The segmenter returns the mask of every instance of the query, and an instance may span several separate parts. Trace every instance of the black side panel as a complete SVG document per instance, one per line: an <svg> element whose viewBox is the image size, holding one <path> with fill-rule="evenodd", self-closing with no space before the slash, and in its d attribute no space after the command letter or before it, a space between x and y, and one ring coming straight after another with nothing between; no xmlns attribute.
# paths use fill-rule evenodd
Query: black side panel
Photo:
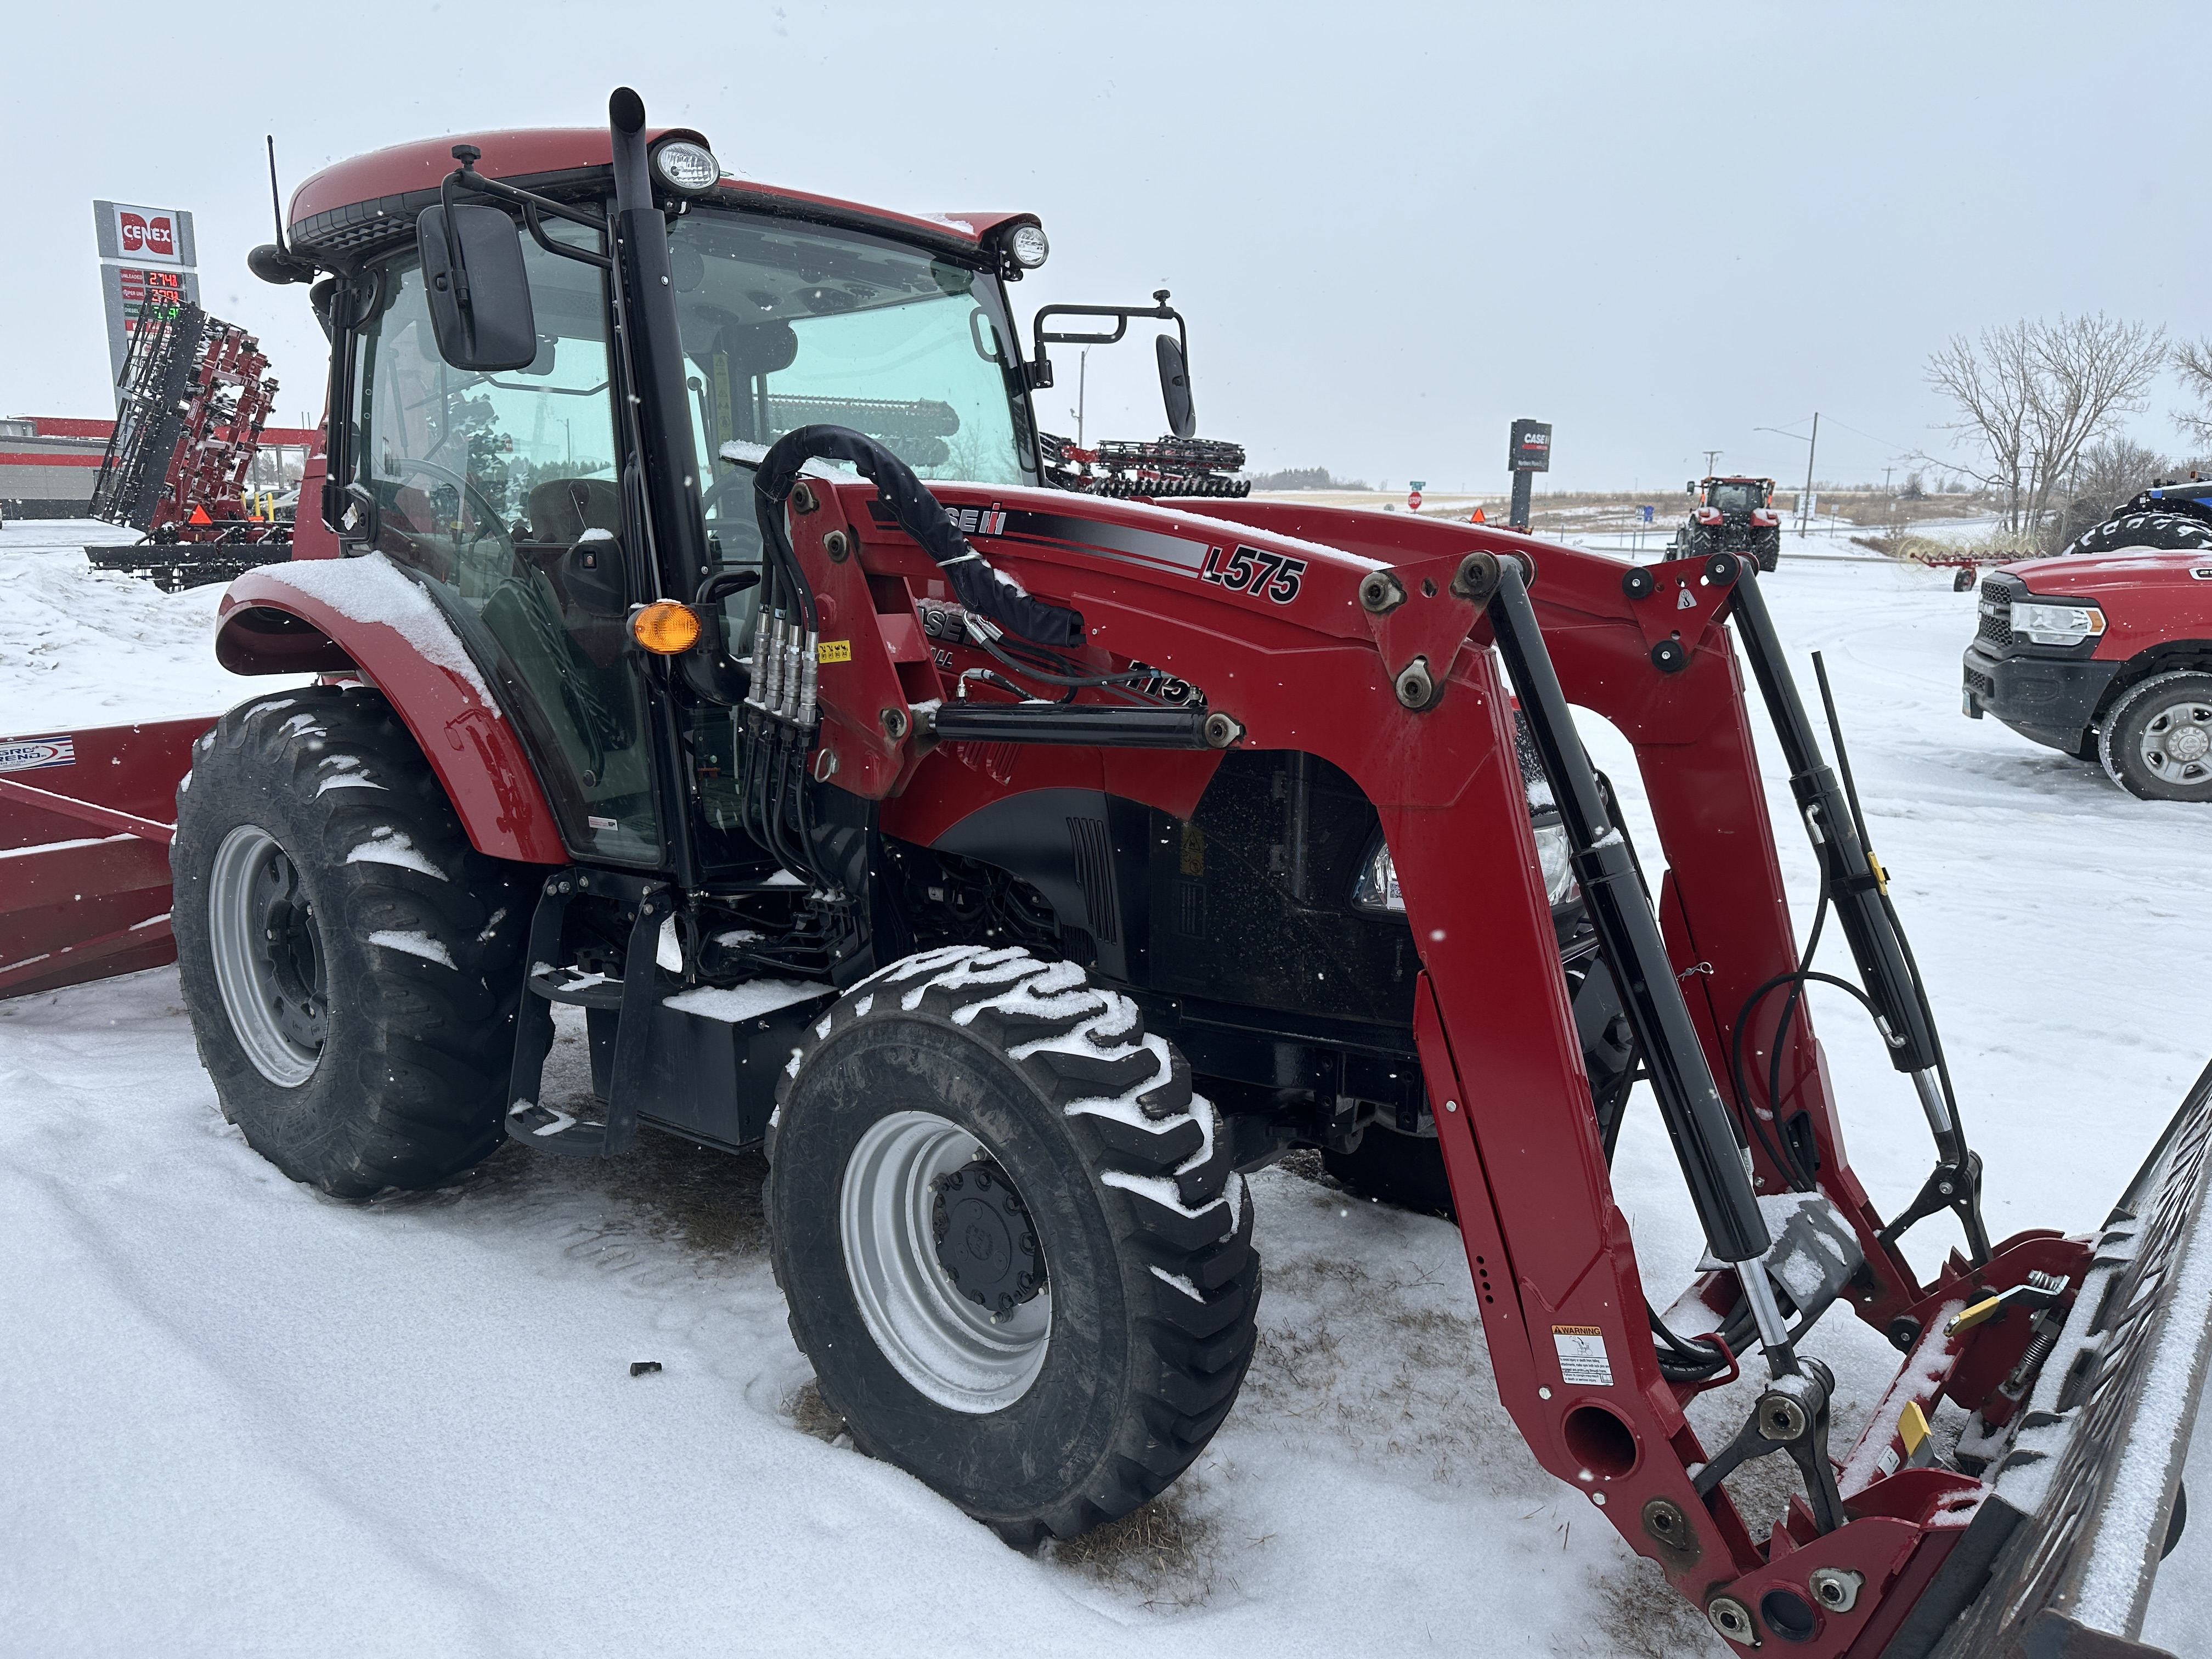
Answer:
<svg viewBox="0 0 2212 1659"><path fill-rule="evenodd" d="M665 993L654 1003L645 1119L705 1142L734 1149L758 1143L764 1135L781 1068L804 1038L806 1028L834 1000L836 991L826 986L820 995L761 1015L732 1021L668 1007ZM707 997L743 997L744 989L703 994Z"/></svg>
<svg viewBox="0 0 2212 1659"><path fill-rule="evenodd" d="M1297 752L1228 752L1190 820L1152 811L1148 882L1151 921L1161 948L1154 953L1150 989L1260 1009L1410 1027L1418 956L1402 916L1369 915L1352 909L1350 896L1376 835L1377 813L1349 777L1325 762Z"/></svg>
<svg viewBox="0 0 2212 1659"><path fill-rule="evenodd" d="M992 803L955 825L934 844L933 850L989 864L1011 872L1044 895L1060 926L1062 945L1070 958L1095 965L1103 978L1142 984L1148 927L1129 900L1145 860L1146 810L1091 789L1043 789L1017 793Z"/></svg>

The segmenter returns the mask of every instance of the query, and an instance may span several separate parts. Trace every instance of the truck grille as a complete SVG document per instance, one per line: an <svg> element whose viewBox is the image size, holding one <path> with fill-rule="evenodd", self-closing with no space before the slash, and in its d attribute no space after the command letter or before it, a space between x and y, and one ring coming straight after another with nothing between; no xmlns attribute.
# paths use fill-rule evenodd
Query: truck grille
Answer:
<svg viewBox="0 0 2212 1659"><path fill-rule="evenodd" d="M1964 672L1965 682L1968 688L1982 697L1992 697L1995 693L1995 682L1991 677L1967 668Z"/></svg>
<svg viewBox="0 0 2212 1659"><path fill-rule="evenodd" d="M1977 638L1999 648L2009 647L2014 643L2014 635L2009 624L2010 606L2014 596L2010 579L1994 578L1983 582L1978 597L1979 617Z"/></svg>

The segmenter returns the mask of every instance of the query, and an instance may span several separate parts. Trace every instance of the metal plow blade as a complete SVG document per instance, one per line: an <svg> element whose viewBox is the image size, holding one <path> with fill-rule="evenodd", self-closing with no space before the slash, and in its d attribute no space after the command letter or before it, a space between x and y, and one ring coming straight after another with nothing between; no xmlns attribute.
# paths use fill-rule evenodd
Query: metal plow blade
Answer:
<svg viewBox="0 0 2212 1659"><path fill-rule="evenodd" d="M2212 1346L2212 1211L2204 1201L2212 1171L2212 1067L2206 1069L2102 1231L2084 1285L2028 1401L2011 1448L1995 1467L1992 1490L1885 1657L2092 1659L2165 1653L2137 1641L2160 1557L2168 1546L2197 1407Z"/></svg>
<svg viewBox="0 0 2212 1659"><path fill-rule="evenodd" d="M173 962L168 852L178 783L190 765L191 743L214 722L204 718L0 738L0 1000Z"/></svg>

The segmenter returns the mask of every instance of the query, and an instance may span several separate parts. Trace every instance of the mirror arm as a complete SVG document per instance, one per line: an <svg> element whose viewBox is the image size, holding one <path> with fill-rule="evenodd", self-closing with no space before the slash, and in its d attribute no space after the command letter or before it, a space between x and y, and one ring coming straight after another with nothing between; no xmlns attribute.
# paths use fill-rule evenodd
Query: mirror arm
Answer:
<svg viewBox="0 0 2212 1659"><path fill-rule="evenodd" d="M565 204L487 177L475 171L473 152L441 184L441 200L447 209L449 259L459 260L451 212L455 189L465 190L483 197L521 206L526 227L536 241L549 252L611 270L613 262L606 253L555 241L546 234L539 216L546 213L606 235L608 228L605 216ZM465 273L461 277L465 295Z"/></svg>
<svg viewBox="0 0 2212 1659"><path fill-rule="evenodd" d="M540 205L538 200L525 196L524 216L527 228L539 246L552 254L594 265L604 270L612 270L613 260L605 253L557 242L548 237L539 216ZM591 222L578 216L563 213L562 216L589 225ZM602 222L596 228L604 234L605 227Z"/></svg>

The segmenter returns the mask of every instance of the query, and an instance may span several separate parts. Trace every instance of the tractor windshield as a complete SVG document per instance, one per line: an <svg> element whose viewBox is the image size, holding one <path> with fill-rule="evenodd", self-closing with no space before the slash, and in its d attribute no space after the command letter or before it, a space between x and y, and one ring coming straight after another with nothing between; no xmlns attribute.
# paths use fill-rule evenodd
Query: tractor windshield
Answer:
<svg viewBox="0 0 2212 1659"><path fill-rule="evenodd" d="M718 459L721 445L732 440L765 446L800 426L836 423L866 433L907 461L921 477L1011 484L1036 482L1034 447L1009 367L1009 331L996 281L890 240L799 227L787 221L696 208L671 227L671 257L684 354L709 523L727 562L759 556L749 471Z"/></svg>
<svg viewBox="0 0 2212 1659"><path fill-rule="evenodd" d="M1759 483L1744 482L1722 482L1712 486L1708 504L1727 514L1746 514L1765 505L1764 489Z"/></svg>

